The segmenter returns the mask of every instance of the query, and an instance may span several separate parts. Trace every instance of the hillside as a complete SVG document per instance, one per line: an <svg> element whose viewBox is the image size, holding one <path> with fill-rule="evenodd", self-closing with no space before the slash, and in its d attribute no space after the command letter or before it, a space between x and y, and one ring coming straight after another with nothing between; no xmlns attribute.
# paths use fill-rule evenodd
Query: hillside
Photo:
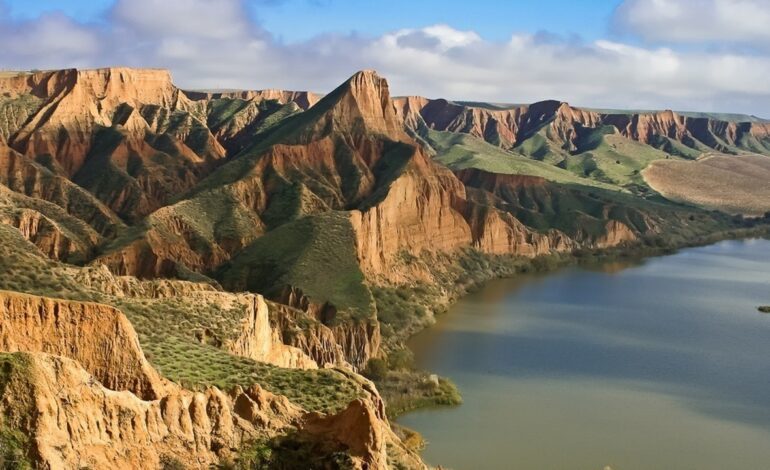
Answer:
<svg viewBox="0 0 770 470"><path fill-rule="evenodd" d="M598 183L615 186L645 197L655 193L641 173L653 162L659 160L693 160L704 154L719 153L726 155L756 154L770 156L770 122L753 116L731 114L661 111L630 111L575 108L566 103L555 101L546 101L525 105L503 105L469 102L453 102L415 97L405 97L394 100L398 110L414 135L432 148L439 160L455 168L474 168L506 173L523 173L563 182L568 180L566 173L525 162L523 158L565 170L580 178L579 183L594 186ZM724 191L720 197L733 212L756 213L756 208ZM698 204L699 198L676 197L677 200ZM672 162L667 168L681 171L686 167ZM705 204L701 207L713 208L717 206Z"/></svg>

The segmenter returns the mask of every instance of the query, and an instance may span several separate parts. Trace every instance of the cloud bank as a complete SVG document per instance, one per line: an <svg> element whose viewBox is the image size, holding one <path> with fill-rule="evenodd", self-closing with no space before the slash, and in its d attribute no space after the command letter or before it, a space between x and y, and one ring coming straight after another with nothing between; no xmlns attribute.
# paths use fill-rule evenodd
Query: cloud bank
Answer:
<svg viewBox="0 0 770 470"><path fill-rule="evenodd" d="M178 85L187 88L291 88L327 92L358 69L373 68L389 79L393 93L494 102L531 102L544 99L561 99L577 105L597 107L745 112L770 117L770 28L770 2L758 0L626 0L616 9L611 26L618 34L592 43L551 34L514 34L506 41L486 41L479 32L458 30L448 25L427 25L421 28L393 31L378 37L355 34L325 34L300 43L283 43L251 19L244 0L118 0L101 23L84 24L61 14L49 14L23 22L12 21L0 2L0 64L7 69L90 67L117 65L170 68Z"/></svg>

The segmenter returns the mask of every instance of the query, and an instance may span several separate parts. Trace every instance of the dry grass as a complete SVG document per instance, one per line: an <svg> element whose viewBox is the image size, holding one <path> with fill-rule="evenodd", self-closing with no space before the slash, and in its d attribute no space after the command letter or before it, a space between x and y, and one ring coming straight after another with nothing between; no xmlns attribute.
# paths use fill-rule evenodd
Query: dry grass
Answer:
<svg viewBox="0 0 770 470"><path fill-rule="evenodd" d="M735 214L754 215L761 215L770 210L770 157L752 154L741 155L707 154L693 162L669 160L654 161L643 173L644 179L650 186L668 199Z"/></svg>

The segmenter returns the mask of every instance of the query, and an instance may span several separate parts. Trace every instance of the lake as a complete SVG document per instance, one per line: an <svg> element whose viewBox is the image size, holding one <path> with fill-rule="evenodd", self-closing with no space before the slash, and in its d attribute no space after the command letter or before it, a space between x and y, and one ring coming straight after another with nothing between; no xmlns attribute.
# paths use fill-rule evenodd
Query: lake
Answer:
<svg viewBox="0 0 770 470"><path fill-rule="evenodd" d="M464 403L460 407L416 411L399 418L397 422L420 432L429 443L423 454L428 463L455 469L578 469L595 470L676 469L708 470L770 468L770 315L757 312L757 305L770 304L770 240L724 241L710 246L687 249L673 255L648 259L636 265L609 264L596 269L570 268L543 275L496 281L457 303L431 327L409 340L419 367L453 379L463 395Z"/></svg>

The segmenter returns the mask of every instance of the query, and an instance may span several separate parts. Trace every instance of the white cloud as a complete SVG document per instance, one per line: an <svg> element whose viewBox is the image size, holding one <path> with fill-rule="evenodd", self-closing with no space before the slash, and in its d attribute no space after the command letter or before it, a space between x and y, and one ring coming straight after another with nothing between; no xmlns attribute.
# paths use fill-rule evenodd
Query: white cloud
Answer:
<svg viewBox="0 0 770 470"><path fill-rule="evenodd" d="M34 21L13 22L6 18L0 19L0 63L5 68L40 68L69 67L87 65L90 57L99 55L98 34L94 29L80 25L62 14L56 13L44 15Z"/></svg>
<svg viewBox="0 0 770 470"><path fill-rule="evenodd" d="M614 19L617 31L634 33L648 41L657 42L701 43L725 43L770 46L770 1L764 0L626 0L616 9Z"/></svg>
<svg viewBox="0 0 770 470"><path fill-rule="evenodd" d="M328 91L359 69L374 68L389 80L394 94L418 94L432 97L503 102L530 102L545 99L560 99L585 106L746 112L770 117L770 87L766 86L770 70L770 58L762 53L633 45L618 41L601 40L590 43L548 34L515 34L506 42L487 41L474 31L460 31L447 25L430 25L423 28L399 30L378 37L332 34L322 35L301 43L282 43L247 17L244 0L193 0L200 7L188 10L177 4L182 0L119 0L102 25L84 25L62 16L47 16L22 24L0 18L0 60L5 67L43 68L73 66L101 66L113 64L170 68L178 85L189 88L280 88ZM682 15L683 2L646 1L655 5L667 3L675 8L661 10L669 17L677 18ZM630 8L642 1L626 2L621 8Z"/></svg>
<svg viewBox="0 0 770 470"><path fill-rule="evenodd" d="M190 37L199 39L220 40L239 37L247 33L250 28L249 17L243 2L232 0L119 0L111 12L116 21L138 33L155 37Z"/></svg>

